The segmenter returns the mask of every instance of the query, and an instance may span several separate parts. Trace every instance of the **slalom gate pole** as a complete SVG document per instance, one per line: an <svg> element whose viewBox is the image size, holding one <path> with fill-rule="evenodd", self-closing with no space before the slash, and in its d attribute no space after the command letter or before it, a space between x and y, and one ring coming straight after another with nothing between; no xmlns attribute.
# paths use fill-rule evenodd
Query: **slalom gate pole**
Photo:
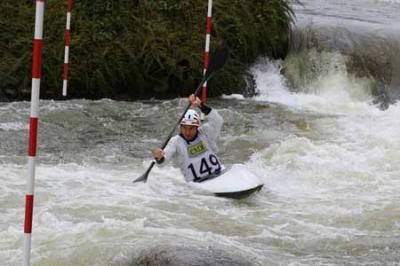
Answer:
<svg viewBox="0 0 400 266"><path fill-rule="evenodd" d="M206 23L206 32L205 47L204 58L203 73L203 77L206 73L208 68L209 61L210 41L211 37L212 19L212 10L213 0L209 0L208 3L208 9ZM207 82L205 82L202 88L201 98L202 102L206 102L207 92Z"/></svg>
<svg viewBox="0 0 400 266"><path fill-rule="evenodd" d="M37 136L38 124L39 103L40 91L41 66L42 46L44 12L45 0L36 0L35 27L33 46L32 69L31 105L30 114L29 140L28 153L28 172L29 176L27 184L27 191L25 199L25 210L24 233L24 254L23 265L27 266L30 265L31 245L32 222L33 216L34 194L35 167L36 163Z"/></svg>
<svg viewBox="0 0 400 266"><path fill-rule="evenodd" d="M65 49L64 58L63 79L63 87L62 94L63 96L67 96L67 87L68 77L69 57L70 37L70 26L71 22L72 6L72 0L67 0L66 17L65 39Z"/></svg>

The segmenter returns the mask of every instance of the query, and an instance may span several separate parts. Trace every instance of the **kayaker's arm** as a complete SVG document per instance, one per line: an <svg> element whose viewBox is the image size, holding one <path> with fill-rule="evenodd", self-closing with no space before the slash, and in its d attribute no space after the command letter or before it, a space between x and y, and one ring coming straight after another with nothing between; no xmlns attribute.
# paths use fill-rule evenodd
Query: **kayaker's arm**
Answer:
<svg viewBox="0 0 400 266"><path fill-rule="evenodd" d="M157 163L158 164L159 164L163 163L165 159L164 156L165 152L160 148L157 148L152 151L153 152L153 156Z"/></svg>
<svg viewBox="0 0 400 266"><path fill-rule="evenodd" d="M207 115L211 112L212 108L208 106L201 101L199 97L195 97L193 94L189 96L189 100L192 106L200 108L201 112Z"/></svg>
<svg viewBox="0 0 400 266"><path fill-rule="evenodd" d="M219 114L217 110L213 109L207 105L202 102L199 98L194 96L194 95L189 96L189 100L193 106L200 108L201 112L205 114L207 118L208 122L204 124L198 129L202 132L209 138L211 142L215 145L217 137L219 136L223 123L223 119Z"/></svg>
<svg viewBox="0 0 400 266"><path fill-rule="evenodd" d="M208 113L208 114L205 113L208 122L203 124L200 128L199 130L205 134L213 143L216 143L216 141L221 131L223 123L223 119L222 117L216 109L213 109L207 106L210 109L207 109Z"/></svg>
<svg viewBox="0 0 400 266"><path fill-rule="evenodd" d="M199 107L202 113L205 113L203 114L208 115L212 110L212 108L203 103L201 103L201 105Z"/></svg>
<svg viewBox="0 0 400 266"><path fill-rule="evenodd" d="M157 163L157 164L161 164L166 160L168 160L173 157L177 150L177 137L179 136L173 136L163 151L161 148L157 148L153 150L153 155Z"/></svg>

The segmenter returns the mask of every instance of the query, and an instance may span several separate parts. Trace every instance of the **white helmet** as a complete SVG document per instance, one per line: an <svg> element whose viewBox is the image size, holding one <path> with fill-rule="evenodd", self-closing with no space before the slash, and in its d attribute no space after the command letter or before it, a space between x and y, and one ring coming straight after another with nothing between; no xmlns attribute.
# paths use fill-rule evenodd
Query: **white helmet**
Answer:
<svg viewBox="0 0 400 266"><path fill-rule="evenodd" d="M199 127L200 125L200 118L198 114L195 110L191 109L189 109L185 114L180 123L182 125L188 125L195 126Z"/></svg>

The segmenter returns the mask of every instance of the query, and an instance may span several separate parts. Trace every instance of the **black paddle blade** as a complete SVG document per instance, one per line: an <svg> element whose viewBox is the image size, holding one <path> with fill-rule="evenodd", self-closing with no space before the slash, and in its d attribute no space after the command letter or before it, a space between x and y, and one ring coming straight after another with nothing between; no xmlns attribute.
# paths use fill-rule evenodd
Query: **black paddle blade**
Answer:
<svg viewBox="0 0 400 266"><path fill-rule="evenodd" d="M148 176L151 170L155 164L155 163L153 160L152 162L144 174L133 181L133 183L138 182L146 182L148 178Z"/></svg>
<svg viewBox="0 0 400 266"><path fill-rule="evenodd" d="M198 86L195 92L194 91L194 95L199 96L200 96L202 85L206 82L224 65L228 58L228 47L226 43L226 41L222 41L218 47L215 51L211 56L211 60L206 73L203 78L203 79Z"/></svg>
<svg viewBox="0 0 400 266"><path fill-rule="evenodd" d="M133 181L132 180L133 183L138 182L146 182L148 178L148 175L144 174L143 175L139 177Z"/></svg>
<svg viewBox="0 0 400 266"><path fill-rule="evenodd" d="M206 80L207 80L210 75L220 69L221 69L227 60L228 56L228 47L226 43L226 41L222 41L216 50L211 56L211 60L209 65L205 76Z"/></svg>

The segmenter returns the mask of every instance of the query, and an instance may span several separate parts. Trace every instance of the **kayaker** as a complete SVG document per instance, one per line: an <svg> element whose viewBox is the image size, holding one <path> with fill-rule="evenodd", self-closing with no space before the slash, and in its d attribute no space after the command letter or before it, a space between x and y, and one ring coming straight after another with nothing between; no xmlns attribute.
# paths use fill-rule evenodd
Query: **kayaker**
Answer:
<svg viewBox="0 0 400 266"><path fill-rule="evenodd" d="M157 148L153 150L153 155L158 164L162 164L166 161L169 161L173 158L177 158L180 169L187 182L193 181L198 182L207 178L207 177L214 176L223 170L223 166L220 161L216 153L217 149L216 145L216 141L220 133L223 123L223 119L216 110L202 103L200 99L192 94L188 97L191 104L191 108L185 114L180 123L180 134L173 136L164 150ZM201 125L200 114L193 108L199 108L205 115L208 122Z"/></svg>

